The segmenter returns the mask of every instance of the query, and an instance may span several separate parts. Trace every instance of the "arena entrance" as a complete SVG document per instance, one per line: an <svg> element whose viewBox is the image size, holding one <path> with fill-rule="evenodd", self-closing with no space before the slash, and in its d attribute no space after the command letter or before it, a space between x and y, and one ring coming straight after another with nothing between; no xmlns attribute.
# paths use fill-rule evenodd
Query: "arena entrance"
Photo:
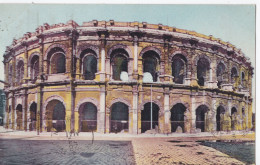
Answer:
<svg viewBox="0 0 260 165"><path fill-rule="evenodd" d="M66 126L65 121L65 108L62 102L58 100L53 100L49 102L46 108L46 114L45 114L47 117L47 131L53 131L60 132L65 131Z"/></svg>
<svg viewBox="0 0 260 165"><path fill-rule="evenodd" d="M178 103L172 107L171 112L171 132L176 132L176 131L178 127L182 128L182 132L186 131L184 129L185 122L184 124L184 116L185 116L184 114L186 110L186 108L183 104L179 103Z"/></svg>
<svg viewBox="0 0 260 165"><path fill-rule="evenodd" d="M231 110L231 128L232 130L236 130L237 116L237 110L234 106Z"/></svg>
<svg viewBox="0 0 260 165"><path fill-rule="evenodd" d="M196 129L198 128L202 131L200 132L205 132L205 115L208 110L208 107L204 105L200 105L196 110Z"/></svg>
<svg viewBox="0 0 260 165"><path fill-rule="evenodd" d="M30 119L29 130L32 131L36 130L36 118L37 108L37 104L34 102L33 102L30 107Z"/></svg>
<svg viewBox="0 0 260 165"><path fill-rule="evenodd" d="M225 110L223 106L219 106L217 109L216 121L217 123L217 131L221 131L222 129L221 123L222 125L221 120L221 114L224 114L225 112Z"/></svg>
<svg viewBox="0 0 260 165"><path fill-rule="evenodd" d="M143 133L147 131L147 130L151 130L151 102L149 102L144 105L144 108L141 113L141 133ZM155 129L157 125L158 128L158 122L159 106L157 104L153 103L152 104L152 129Z"/></svg>
<svg viewBox="0 0 260 165"><path fill-rule="evenodd" d="M17 116L16 121L17 125L16 129L18 130L22 130L22 123L23 125L22 116L23 114L22 109L22 105L20 104L18 104L16 108L16 118Z"/></svg>
<svg viewBox="0 0 260 165"><path fill-rule="evenodd" d="M128 132L129 126L128 127L129 111L128 106L126 104L119 102L115 103L111 106L111 113L110 128L110 132L116 132L114 133L123 132Z"/></svg>
<svg viewBox="0 0 260 165"><path fill-rule="evenodd" d="M93 104L89 102L82 104L79 109L79 128L80 132L85 132L96 131L97 129L97 107Z"/></svg>

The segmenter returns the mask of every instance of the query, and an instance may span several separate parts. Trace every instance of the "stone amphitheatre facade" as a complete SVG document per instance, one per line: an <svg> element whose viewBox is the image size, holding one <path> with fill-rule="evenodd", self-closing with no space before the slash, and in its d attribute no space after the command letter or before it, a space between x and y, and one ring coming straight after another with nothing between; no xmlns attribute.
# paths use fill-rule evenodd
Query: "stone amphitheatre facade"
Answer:
<svg viewBox="0 0 260 165"><path fill-rule="evenodd" d="M149 24L145 22L130 22L100 21L94 20L90 22L85 22L80 27L75 21L69 21L65 24L44 25L37 28L35 33L27 33L21 38L13 41L12 45L7 47L4 55L5 79L9 84L5 86L5 90L7 98L6 104L5 127L18 130L33 131L56 131L79 132L96 131L101 133L122 132L137 134L143 133L152 128L160 133L183 132L188 133L218 131L247 130L252 127L252 97L251 93L253 69L249 60L241 50L230 44L212 36L208 36L194 32L158 24Z"/></svg>

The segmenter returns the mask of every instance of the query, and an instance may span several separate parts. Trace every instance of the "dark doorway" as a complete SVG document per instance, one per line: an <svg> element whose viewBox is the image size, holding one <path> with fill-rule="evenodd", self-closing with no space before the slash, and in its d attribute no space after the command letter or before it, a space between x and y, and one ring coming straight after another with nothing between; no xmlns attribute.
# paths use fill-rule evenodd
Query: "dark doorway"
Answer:
<svg viewBox="0 0 260 165"><path fill-rule="evenodd" d="M46 107L46 117L47 127L47 131L53 131L55 130L57 132L65 131L66 126L65 121L65 108L62 102L58 100L53 100L49 102ZM66 121L69 123L70 123L70 121Z"/></svg>
<svg viewBox="0 0 260 165"><path fill-rule="evenodd" d="M87 80L94 80L95 78L95 74L97 71L97 60L95 56L93 55L89 55L85 57L83 63L83 69L84 79Z"/></svg>
<svg viewBox="0 0 260 165"><path fill-rule="evenodd" d="M114 133L120 132L124 130L124 131L128 131L128 126L129 110L127 105L123 103L119 102L115 103L114 103L111 108L111 113L110 128L111 132L116 132Z"/></svg>
<svg viewBox="0 0 260 165"><path fill-rule="evenodd" d="M171 112L171 132L176 132L178 126L180 126L182 129L184 133L184 116L185 116L184 114L186 110L186 108L183 104L179 103L178 103L172 107Z"/></svg>
<svg viewBox="0 0 260 165"><path fill-rule="evenodd" d="M221 131L221 123L220 118L221 120L221 114L224 114L225 112L225 110L223 106L219 106L217 109L217 113L216 118L217 122L216 120L217 124L217 131Z"/></svg>
<svg viewBox="0 0 260 165"><path fill-rule="evenodd" d="M22 119L23 112L22 111L22 105L20 104L18 104L16 108L16 114L17 116L16 120L17 124L17 128L15 129L20 130L22 129L23 120Z"/></svg>
<svg viewBox="0 0 260 165"><path fill-rule="evenodd" d="M113 77L114 80L121 80L120 77L122 71L127 72L128 72L128 63L127 58L123 55L119 54L115 56L112 61Z"/></svg>
<svg viewBox="0 0 260 165"><path fill-rule="evenodd" d="M149 102L144 105L144 110L141 111L141 132L144 133L146 131L151 129L151 102ZM158 122L159 106L157 104L153 103L152 104L152 127L154 130L157 124L158 127Z"/></svg>
<svg viewBox="0 0 260 165"><path fill-rule="evenodd" d="M221 86L223 82L223 78L225 70L225 66L222 62L220 63L219 63L217 67L217 72L216 73L218 84L217 82L218 88L221 88Z"/></svg>
<svg viewBox="0 0 260 165"><path fill-rule="evenodd" d="M208 72L210 68L210 64L208 60L205 58L200 58L198 62L197 63L197 75L198 83L200 86L204 86L205 82L208 79L206 79L209 73Z"/></svg>
<svg viewBox="0 0 260 165"><path fill-rule="evenodd" d="M186 59L183 55L179 54L178 54L174 56L172 60L172 75L174 78L174 82L177 84L182 84L184 83L184 79L186 75Z"/></svg>
<svg viewBox="0 0 260 165"><path fill-rule="evenodd" d="M234 66L231 70L231 83L235 83L237 76L238 78L238 73L236 68Z"/></svg>
<svg viewBox="0 0 260 165"><path fill-rule="evenodd" d="M208 107L204 105L200 105L196 110L196 128L202 129L201 130L201 132L205 132L205 114L208 110Z"/></svg>
<svg viewBox="0 0 260 165"><path fill-rule="evenodd" d="M93 104L89 102L85 103L86 104L81 105L80 110L80 114L79 121L80 131L83 132L96 131L97 127L97 107Z"/></svg>
<svg viewBox="0 0 260 165"><path fill-rule="evenodd" d="M60 102L58 102L54 107L53 114L53 118L54 122L56 119L56 123L53 126L58 132L66 130L65 129L65 109L64 105Z"/></svg>
<svg viewBox="0 0 260 165"><path fill-rule="evenodd" d="M237 121L236 120L237 110L234 106L231 110L231 129L234 130L235 130L235 125Z"/></svg>
<svg viewBox="0 0 260 165"><path fill-rule="evenodd" d="M37 108L37 104L34 102L33 102L30 107L30 122L29 127L30 131L36 130L36 118Z"/></svg>
<svg viewBox="0 0 260 165"><path fill-rule="evenodd" d="M152 75L153 79L153 82L156 82L157 80L158 75L157 71L157 67L159 64L159 55L153 51L149 51L145 53L144 52L143 59L143 73L148 72Z"/></svg>

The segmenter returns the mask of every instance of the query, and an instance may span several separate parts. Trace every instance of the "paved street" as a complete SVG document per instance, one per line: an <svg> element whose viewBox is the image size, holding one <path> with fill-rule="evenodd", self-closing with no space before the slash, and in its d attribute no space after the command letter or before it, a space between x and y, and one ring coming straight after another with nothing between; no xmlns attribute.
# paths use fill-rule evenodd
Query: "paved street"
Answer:
<svg viewBox="0 0 260 165"><path fill-rule="evenodd" d="M131 142L127 141L95 141L92 145L92 141L87 141L79 140L81 141L67 140L12 140L2 139L0 142L0 160L1 164L40 164L38 165L47 164L80 164L98 164L96 165L105 164L135 164L135 162Z"/></svg>
<svg viewBox="0 0 260 165"><path fill-rule="evenodd" d="M246 162L241 159L239 160L226 154L225 153L212 147L203 145L200 141L221 139L222 140L227 140L234 139L242 141L254 140L254 134L240 135L234 136L234 135L219 137L156 137L150 134L148 137L136 136L130 136L127 134L107 134L105 135L95 134L94 141L91 133L80 134L79 136L73 136L70 138L66 138L65 133L57 134L42 134L38 136L33 132L9 132L8 131L0 133L0 164L82 164L136 164L140 165L153 164L223 164L246 164ZM249 153L247 149L245 155L250 154L254 154L252 149Z"/></svg>

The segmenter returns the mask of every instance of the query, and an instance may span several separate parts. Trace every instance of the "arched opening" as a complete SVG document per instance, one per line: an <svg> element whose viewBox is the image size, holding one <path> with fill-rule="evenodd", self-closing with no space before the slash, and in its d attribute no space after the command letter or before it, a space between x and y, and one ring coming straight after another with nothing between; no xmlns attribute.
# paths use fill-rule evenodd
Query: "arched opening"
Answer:
<svg viewBox="0 0 260 165"><path fill-rule="evenodd" d="M245 73L243 72L241 72L241 83L242 87L246 87Z"/></svg>
<svg viewBox="0 0 260 165"><path fill-rule="evenodd" d="M65 53L61 48L57 47L53 48L48 54L48 60L49 68L48 66L49 71L47 71L51 74L65 73L66 69L66 62Z"/></svg>
<svg viewBox="0 0 260 165"><path fill-rule="evenodd" d="M47 130L48 132L51 131L61 132L65 130L66 127L65 122L65 108L62 102L58 100L51 100L47 105L46 110L46 114L47 126Z"/></svg>
<svg viewBox="0 0 260 165"><path fill-rule="evenodd" d="M128 132L128 125L129 113L129 109L127 105L121 102L116 102L118 103L114 103L111 107L111 113L110 128L110 132L116 132L114 133L121 132Z"/></svg>
<svg viewBox="0 0 260 165"><path fill-rule="evenodd" d="M159 106L157 104L153 103L152 104L152 122L151 119L151 102L147 102L149 103L144 104L144 108L141 112L141 131L142 133L146 132L146 131L151 129L151 123L152 125L152 129L155 129L157 125L158 127L159 111Z"/></svg>
<svg viewBox="0 0 260 165"><path fill-rule="evenodd" d="M36 119L37 113L37 105L34 101L30 106L30 123L29 127L30 131L36 130L36 121L37 117Z"/></svg>
<svg viewBox="0 0 260 165"><path fill-rule="evenodd" d="M186 65L187 61L185 57L183 55L179 54L178 54L174 56L172 60L172 75L174 78L174 82L177 84L182 84L184 83L184 79L186 76Z"/></svg>
<svg viewBox="0 0 260 165"><path fill-rule="evenodd" d="M9 70L8 74L9 72L8 77L8 82L10 85L11 87L13 84L12 78L13 72L12 65L13 64L9 63L10 67L9 65Z"/></svg>
<svg viewBox="0 0 260 165"><path fill-rule="evenodd" d="M95 75L97 71L97 61L96 54L93 50L87 49L83 51L80 56L81 60L82 71L83 77L86 80L93 80L95 79Z"/></svg>
<svg viewBox="0 0 260 165"><path fill-rule="evenodd" d="M36 81L37 77L39 73L39 56L35 55L31 60L30 65L31 66L30 69L30 76L32 81Z"/></svg>
<svg viewBox="0 0 260 165"><path fill-rule="evenodd" d="M236 81L237 76L238 78L238 72L236 68L234 66L231 70L231 83L235 83Z"/></svg>
<svg viewBox="0 0 260 165"><path fill-rule="evenodd" d="M24 62L21 60L20 60L17 65L17 70L16 74L17 78L17 84L20 84L18 85L22 84L23 79L24 75Z"/></svg>
<svg viewBox="0 0 260 165"><path fill-rule="evenodd" d="M159 59L160 59L158 54L156 52L152 51L148 51L143 54L143 73L147 73L146 72L150 73L153 78L153 82L157 82L159 71Z"/></svg>
<svg viewBox="0 0 260 165"><path fill-rule="evenodd" d="M216 74L218 83L217 84L218 88L221 88L221 86L223 82L225 69L225 65L221 62L220 62L217 67L217 71Z"/></svg>
<svg viewBox="0 0 260 165"><path fill-rule="evenodd" d="M184 126L185 124L184 119L185 115L184 114L186 110L186 108L183 104L179 103L178 103L172 107L171 112L171 132L176 132L176 130L181 128L183 133L184 132L185 132Z"/></svg>
<svg viewBox="0 0 260 165"><path fill-rule="evenodd" d="M231 112L231 128L232 130L236 130L237 116L237 109L234 107L232 107Z"/></svg>
<svg viewBox="0 0 260 165"><path fill-rule="evenodd" d="M202 57L204 58L200 58L197 63L197 75L198 83L200 86L204 86L206 80L207 82L209 75L210 64L209 62L206 58Z"/></svg>
<svg viewBox="0 0 260 165"><path fill-rule="evenodd" d="M79 122L80 132L85 132L96 131L97 127L97 107L92 103L89 102L82 104L79 109Z"/></svg>
<svg viewBox="0 0 260 165"><path fill-rule="evenodd" d="M22 129L23 120L22 119L23 111L22 113L23 109L22 111L23 108L21 104L18 104L16 108L16 118L17 128L15 129L20 130Z"/></svg>
<svg viewBox="0 0 260 165"><path fill-rule="evenodd" d="M205 115L208 111L209 110L207 106L205 105L200 105L196 110L196 129L200 129L202 131L200 132L205 132Z"/></svg>
<svg viewBox="0 0 260 165"><path fill-rule="evenodd" d="M223 119L220 118L225 114L225 110L223 106L219 106L217 109L216 121L217 123L217 131L222 131L222 129Z"/></svg>
<svg viewBox="0 0 260 165"><path fill-rule="evenodd" d="M112 76L113 80L124 80L124 76L126 76L125 79L128 79L128 57L129 57L127 53L124 49L117 49L113 51L112 50L111 57L112 72Z"/></svg>

